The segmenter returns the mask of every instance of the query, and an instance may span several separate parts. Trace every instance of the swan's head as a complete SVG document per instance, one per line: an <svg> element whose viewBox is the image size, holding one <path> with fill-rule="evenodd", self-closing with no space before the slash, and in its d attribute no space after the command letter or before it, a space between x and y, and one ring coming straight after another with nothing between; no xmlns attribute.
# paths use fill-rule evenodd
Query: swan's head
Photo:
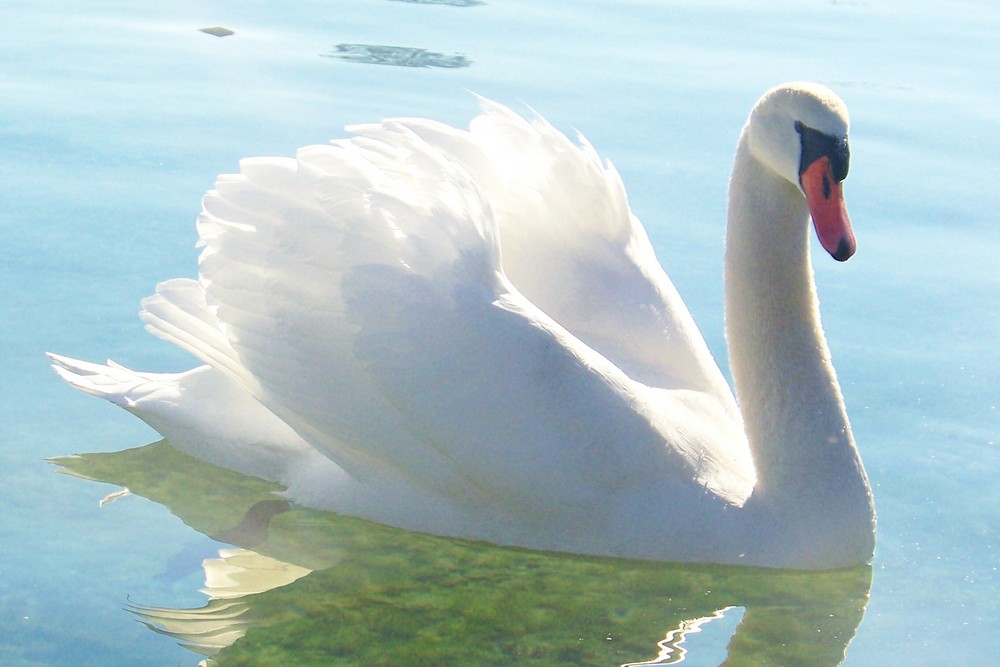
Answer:
<svg viewBox="0 0 1000 667"><path fill-rule="evenodd" d="M765 93L751 113L747 130L750 150L762 163L798 187L805 197L821 244L837 261L844 261L855 253L856 243L843 200L842 182L847 176L849 161L848 135L849 119L845 104L832 90L815 83L791 83L778 86Z"/></svg>

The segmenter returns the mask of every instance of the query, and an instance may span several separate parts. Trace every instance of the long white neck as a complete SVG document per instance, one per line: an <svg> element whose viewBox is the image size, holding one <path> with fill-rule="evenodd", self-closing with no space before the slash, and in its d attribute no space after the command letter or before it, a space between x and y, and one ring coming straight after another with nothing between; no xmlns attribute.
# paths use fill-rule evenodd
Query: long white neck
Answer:
<svg viewBox="0 0 1000 667"><path fill-rule="evenodd" d="M730 186L725 279L726 331L735 386L758 476L757 485L746 509L758 515L753 535L747 536L752 549L766 549L769 542L779 543L793 562L806 553L829 560L832 565L862 560L870 556L874 543L874 513L867 479L856 448L822 328L809 254L808 213L805 200L798 188L762 164L750 152L745 130L739 145Z"/></svg>

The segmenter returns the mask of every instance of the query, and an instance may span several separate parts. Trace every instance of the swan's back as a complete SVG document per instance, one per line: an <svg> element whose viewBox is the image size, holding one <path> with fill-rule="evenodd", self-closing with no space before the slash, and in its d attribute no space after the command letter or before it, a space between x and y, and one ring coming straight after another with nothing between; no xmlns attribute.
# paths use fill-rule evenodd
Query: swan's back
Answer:
<svg viewBox="0 0 1000 667"><path fill-rule="evenodd" d="M592 541L613 539L620 509L633 509L642 494L682 504L706 488L723 501L742 505L753 487L754 471L731 393L681 300L657 262L644 231L630 210L618 175L588 144L577 146L541 119L528 121L487 101L468 132L425 120L397 120L353 128L358 137L300 150L295 159L261 158L241 161L241 174L221 177L205 198L198 226L202 242L200 281L170 281L144 307L149 329L196 354L272 411L359 482L384 487L381 502L347 511L406 527L581 551L608 552Z"/></svg>

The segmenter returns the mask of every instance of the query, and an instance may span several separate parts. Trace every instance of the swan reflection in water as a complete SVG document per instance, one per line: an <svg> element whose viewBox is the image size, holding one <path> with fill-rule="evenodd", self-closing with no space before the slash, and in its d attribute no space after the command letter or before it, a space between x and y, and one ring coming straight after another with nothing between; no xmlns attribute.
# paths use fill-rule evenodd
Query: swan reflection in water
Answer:
<svg viewBox="0 0 1000 667"><path fill-rule="evenodd" d="M724 650L730 664L839 665L863 616L871 581L870 565L819 573L702 565L678 565L540 552L409 532L345 516L292 506L272 495L279 487L191 458L162 442L121 452L73 456L55 460L62 472L124 487L169 509L195 530L235 545L205 562L207 605L198 609L171 609L135 603L129 609L151 628L210 658L206 665L252 664L265 655L281 664L397 664L402 656L408 664L648 665L677 663L705 652L720 653L726 636L712 646L699 645L697 633L742 617Z"/></svg>

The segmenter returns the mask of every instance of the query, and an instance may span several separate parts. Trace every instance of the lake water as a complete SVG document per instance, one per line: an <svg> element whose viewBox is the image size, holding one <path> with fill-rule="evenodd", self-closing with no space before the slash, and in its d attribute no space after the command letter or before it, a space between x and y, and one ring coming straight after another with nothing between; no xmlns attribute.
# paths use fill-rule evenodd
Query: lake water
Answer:
<svg viewBox="0 0 1000 667"><path fill-rule="evenodd" d="M999 11L992 2L814 1L788 2L405 2L399 1L98 3L42 2L0 4L0 300L5 367L0 421L0 665L194 665L202 658L177 643L223 647L218 664L646 664L656 659L711 666L729 658L744 664L834 664L857 665L989 664L1000 649L998 586L1000 339L1000 227ZM124 412L66 388L46 367L45 350L149 370L180 370L193 364L183 353L146 335L134 313L158 280L195 274L194 222L202 192L246 155L291 155L296 147L339 135L344 124L412 114L464 125L477 109L470 90L512 105L529 105L565 131L578 129L619 169L659 255L723 364L721 264L726 182L737 135L753 102L768 86L791 79L817 80L838 90L852 111L852 157L847 193L860 251L850 262L816 264L825 324L855 431L875 492L879 518L878 549L871 568L811 576L617 562L514 551L408 534L350 520L259 504L269 489L179 459L161 444L132 454L67 461L76 473L108 484L57 474L47 458L79 452L117 452L154 442L157 434ZM253 506L273 520L260 554L229 554L230 573L242 569L264 594L214 600L202 613L165 611L205 608L203 559L218 559L227 542L258 545L261 539L233 538L231 527ZM136 493L101 508L97 502L123 485ZM216 36L199 30L219 26L235 34Z"/></svg>

